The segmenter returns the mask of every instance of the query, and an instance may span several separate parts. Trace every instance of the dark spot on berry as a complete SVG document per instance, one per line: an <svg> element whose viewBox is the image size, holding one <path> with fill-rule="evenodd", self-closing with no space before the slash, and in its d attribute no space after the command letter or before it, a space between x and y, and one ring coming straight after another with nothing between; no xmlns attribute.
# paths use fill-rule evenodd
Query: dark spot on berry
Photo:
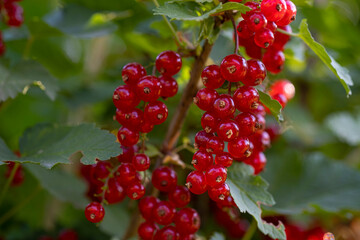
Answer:
<svg viewBox="0 0 360 240"><path fill-rule="evenodd" d="M282 12L282 5L278 3L276 6L276 10L280 12L281 10Z"/></svg>

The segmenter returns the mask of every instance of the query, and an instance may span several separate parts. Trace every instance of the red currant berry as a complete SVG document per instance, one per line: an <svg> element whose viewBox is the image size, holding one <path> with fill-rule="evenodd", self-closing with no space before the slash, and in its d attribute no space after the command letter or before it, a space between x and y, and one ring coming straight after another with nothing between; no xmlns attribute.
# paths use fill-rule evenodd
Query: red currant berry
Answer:
<svg viewBox="0 0 360 240"><path fill-rule="evenodd" d="M265 131L262 131L264 132L254 134L254 135L250 137L250 141L252 142L254 146L254 150L260 152L264 151L268 148L270 147L271 143L271 139L269 134Z"/></svg>
<svg viewBox="0 0 360 240"><path fill-rule="evenodd" d="M254 152L249 158L244 161L246 164L251 165L254 169L254 174L256 175L260 173L264 168L266 164L267 161L264 153L262 152Z"/></svg>
<svg viewBox="0 0 360 240"><path fill-rule="evenodd" d="M116 178L110 178L108 182L108 188L105 193L105 199L109 204L113 204L121 202L125 197L125 191L123 187L114 179Z"/></svg>
<svg viewBox="0 0 360 240"><path fill-rule="evenodd" d="M260 12L254 12L249 14L248 15L248 19L247 17L246 22L248 26L248 27L251 31L256 32L260 30L264 29L267 24L267 20L264 15ZM255 34L256 36L256 33Z"/></svg>
<svg viewBox="0 0 360 240"><path fill-rule="evenodd" d="M255 115L257 120L258 125L256 133L260 133L264 131L265 129L266 124L266 120L264 116L261 114L257 114Z"/></svg>
<svg viewBox="0 0 360 240"><path fill-rule="evenodd" d="M264 64L260 61L256 59L251 59L247 61L248 66L248 70L246 76L242 81L245 85L250 86L254 86L258 85L262 83L266 76L266 68Z"/></svg>
<svg viewBox="0 0 360 240"><path fill-rule="evenodd" d="M277 139L281 134L281 130L279 126L280 125L275 124L271 124L273 125L268 126L265 131L269 134L271 142L273 142L277 140Z"/></svg>
<svg viewBox="0 0 360 240"><path fill-rule="evenodd" d="M267 30L268 29L275 34L275 33L277 29L277 24L274 22L268 21L267 25L266 26Z"/></svg>
<svg viewBox="0 0 360 240"><path fill-rule="evenodd" d="M270 86L269 94L270 96L274 96L277 94L283 94L286 98L288 100L292 99L295 95L295 88L293 84L288 80L286 79L281 79L283 80L278 80L272 84L271 88Z"/></svg>
<svg viewBox="0 0 360 240"><path fill-rule="evenodd" d="M194 234L189 234L187 235L180 235L180 239L178 240L196 240L196 238ZM232 0L235 1L240 1L238 0Z"/></svg>
<svg viewBox="0 0 360 240"><path fill-rule="evenodd" d="M224 84L225 80L221 75L220 71L220 67L217 65L212 65L205 67L206 68L202 71L201 78L203 83L206 88L215 89L219 88Z"/></svg>
<svg viewBox="0 0 360 240"><path fill-rule="evenodd" d="M269 21L277 22L278 21L283 18L287 10L285 0L263 0L261 4L261 11Z"/></svg>
<svg viewBox="0 0 360 240"><path fill-rule="evenodd" d="M85 216L87 219L89 221L93 223L97 223L102 221L105 215L105 211L103 207L100 203L96 202L92 202L88 204L85 209Z"/></svg>
<svg viewBox="0 0 360 240"><path fill-rule="evenodd" d="M250 147L250 143L248 138L244 137L239 137L239 138L233 141L228 143L228 152L235 158L240 158L245 156L249 156L251 153L252 152L248 151Z"/></svg>
<svg viewBox="0 0 360 240"><path fill-rule="evenodd" d="M167 225L172 223L175 215L176 211L174 207L170 202L166 201L160 201L154 208L152 214L155 222L162 225Z"/></svg>
<svg viewBox="0 0 360 240"><path fill-rule="evenodd" d="M138 142L139 138L139 133L131 130L128 128L123 126L123 127L120 128L117 135L118 137L118 139L121 145L128 147L135 145Z"/></svg>
<svg viewBox="0 0 360 240"><path fill-rule="evenodd" d="M145 187L140 183L142 182L134 181L128 185L126 192L127 195L130 199L137 200L143 197L145 193Z"/></svg>
<svg viewBox="0 0 360 240"><path fill-rule="evenodd" d="M224 148L224 143L219 137L215 136L214 136L210 138L206 145L206 151L210 153L215 154L223 152Z"/></svg>
<svg viewBox="0 0 360 240"><path fill-rule="evenodd" d="M144 154L137 154L133 157L132 161L133 165L137 172L138 171L144 171L148 169L149 169L150 165L150 160L148 156Z"/></svg>
<svg viewBox="0 0 360 240"><path fill-rule="evenodd" d="M137 106L140 102L140 100L136 95L134 91L127 85L123 85L125 86L119 86L119 87L115 89L113 96L113 102L116 108L120 110L127 111L131 110Z"/></svg>
<svg viewBox="0 0 360 240"><path fill-rule="evenodd" d="M213 164L213 159L212 154L211 154L204 150L199 150L193 155L192 162L191 162L197 170L204 171Z"/></svg>
<svg viewBox="0 0 360 240"><path fill-rule="evenodd" d="M259 122L258 124L257 119L253 114L246 112L244 112L236 116L235 120L241 128L240 135L243 136L249 136L255 133L260 127Z"/></svg>
<svg viewBox="0 0 360 240"><path fill-rule="evenodd" d="M253 31L249 29L247 22L245 20L241 20L243 21L240 21L237 27L237 33L239 37L240 38L245 39L252 38L250 37L254 36L254 32Z"/></svg>
<svg viewBox="0 0 360 240"><path fill-rule="evenodd" d="M245 12L247 13L243 13L241 14L243 18L244 20L245 18L245 20L249 18L249 16L254 12L259 10L257 9L261 6L260 5L258 2L250 1L248 3L247 1L244 5L252 9L252 10Z"/></svg>
<svg viewBox="0 0 360 240"><path fill-rule="evenodd" d="M143 121L141 125L140 126L139 131L142 133L148 133L152 131L154 127L154 125L147 121Z"/></svg>
<svg viewBox="0 0 360 240"><path fill-rule="evenodd" d="M146 76L146 71L144 67L140 64L135 62L134 63L130 63L124 66L122 70L122 79L124 82L125 83L130 85L134 85L137 83L140 78Z"/></svg>
<svg viewBox="0 0 360 240"><path fill-rule="evenodd" d="M285 34L278 31L276 31L274 35L275 37L274 44L273 42L272 48L275 49L282 51L283 51L285 46L290 39L290 36ZM279 28L289 33L292 33L292 30L290 26L288 25L286 26L280 26Z"/></svg>
<svg viewBox="0 0 360 240"><path fill-rule="evenodd" d="M222 94L218 96L214 102L213 108L212 111L213 111L215 116L221 119L232 118L236 110L235 105L233 98L230 95L224 94Z"/></svg>
<svg viewBox="0 0 360 240"><path fill-rule="evenodd" d="M200 222L200 217L196 210L191 208L184 208L180 210L179 210L176 215L174 221L177 230L180 234L184 235L188 234L192 234L198 231L200 227L201 221Z"/></svg>
<svg viewBox="0 0 360 240"><path fill-rule="evenodd" d="M205 174L201 171L194 171L190 173L189 174L186 179L186 185L191 192L199 195L205 193L207 189L207 186Z"/></svg>
<svg viewBox="0 0 360 240"><path fill-rule="evenodd" d="M122 125L130 129L135 130L139 128L143 121L144 116L143 112L139 109L136 108L129 111L124 111L117 109L116 112L116 120Z"/></svg>
<svg viewBox="0 0 360 240"><path fill-rule="evenodd" d="M272 31L266 28L264 28L255 33L254 40L257 45L262 48L267 48L273 44L274 40L274 35Z"/></svg>
<svg viewBox="0 0 360 240"><path fill-rule="evenodd" d="M169 201L175 206L173 207L180 208L185 207L190 201L191 200L191 196L190 192L187 187L181 186L176 186L174 189L169 192L168 197Z"/></svg>
<svg viewBox="0 0 360 240"><path fill-rule="evenodd" d="M167 107L164 103L159 101L154 101L156 102L152 102L146 105L144 112L144 119L151 124L155 125L159 125L161 124L167 119L168 115L168 111Z"/></svg>
<svg viewBox="0 0 360 240"><path fill-rule="evenodd" d="M175 171L168 167L163 166L155 169L152 175L152 182L153 186L159 190L164 192L168 192L174 188L176 186L177 182L177 176Z"/></svg>
<svg viewBox="0 0 360 240"><path fill-rule="evenodd" d="M283 52L281 51L276 50L272 49L269 49L264 55L262 60L267 70L268 71L274 74L280 73L283 69L283 67L285 60L285 56Z"/></svg>
<svg viewBox="0 0 360 240"><path fill-rule="evenodd" d="M139 201L139 208L140 212L144 219L145 219L148 221L154 221L152 213L152 211L155 207L160 201L160 200L152 196L146 196Z"/></svg>
<svg viewBox="0 0 360 240"><path fill-rule="evenodd" d="M3 56L6 50L6 48L5 44L2 39L1 32L0 33L0 56Z"/></svg>
<svg viewBox="0 0 360 240"><path fill-rule="evenodd" d="M217 130L216 129L218 124L218 120L217 119L212 113L206 112L205 112L202 117L201 120L201 124L206 133L212 133Z"/></svg>
<svg viewBox="0 0 360 240"><path fill-rule="evenodd" d="M220 165L215 165L211 167L206 171L206 177L207 185L212 187L216 187L222 185L226 180L227 176L227 172L226 168Z"/></svg>
<svg viewBox="0 0 360 240"><path fill-rule="evenodd" d="M259 95L258 91L254 88L252 87L245 86L238 88L235 92L233 97L235 104L236 108L240 111L244 112L248 112L252 110L257 108L259 104Z"/></svg>
<svg viewBox="0 0 360 240"><path fill-rule="evenodd" d="M112 164L111 166L110 162L104 161L98 161L93 170L93 176L95 180L104 180L109 176L110 172L111 168L112 170Z"/></svg>
<svg viewBox="0 0 360 240"><path fill-rule="evenodd" d="M239 126L235 121L228 119L224 120L223 120L219 123L217 131L216 131L220 139L221 139L224 141L231 141L235 139L239 136Z"/></svg>
<svg viewBox="0 0 360 240"><path fill-rule="evenodd" d="M233 238L237 239L241 239L245 234L246 233L249 226L249 223L245 220L241 220L239 219L238 221L234 221L229 224L227 230L228 230L228 234Z"/></svg>
<svg viewBox="0 0 360 240"><path fill-rule="evenodd" d="M274 94L276 95L272 96L273 99L278 101L280 104L282 108L286 108L285 107L287 103L287 100L285 96L285 95L278 93L279 94Z"/></svg>
<svg viewBox="0 0 360 240"><path fill-rule="evenodd" d="M134 155L137 150L137 146L135 145L132 146L128 147L121 146L122 152L123 153L118 156L117 157L118 161L122 163L131 163Z"/></svg>
<svg viewBox="0 0 360 240"><path fill-rule="evenodd" d="M266 115L266 111L263 105L261 104L260 103L256 109L252 109L250 112L254 114L259 115L265 116Z"/></svg>
<svg viewBox="0 0 360 240"><path fill-rule="evenodd" d="M19 27L21 26L24 20L23 17L23 9L21 6L14 2L6 2L8 3L4 4L4 7L6 11L8 16L7 20L7 24L8 26Z"/></svg>
<svg viewBox="0 0 360 240"><path fill-rule="evenodd" d="M153 239L160 240L179 240L179 234L174 226L165 226L165 227L157 231Z"/></svg>
<svg viewBox="0 0 360 240"><path fill-rule="evenodd" d="M127 186L133 181L135 180L136 176L136 171L132 163L122 163L119 167L117 171L117 180L120 185Z"/></svg>
<svg viewBox="0 0 360 240"><path fill-rule="evenodd" d="M215 156L215 164L220 165L225 167L229 167L231 166L233 162L233 158L229 153L225 152L221 153L220 153Z"/></svg>
<svg viewBox="0 0 360 240"><path fill-rule="evenodd" d="M199 131L195 136L195 143L194 145L195 149L206 149L206 145L210 138L211 137L215 135L208 133L207 134L205 130L201 130L203 131Z"/></svg>
<svg viewBox="0 0 360 240"><path fill-rule="evenodd" d="M158 229L157 225L151 222L143 222L138 228L138 233L139 237L143 240L153 240L153 237L155 233Z"/></svg>
<svg viewBox="0 0 360 240"><path fill-rule="evenodd" d="M182 66L182 62L181 58L179 54L173 51L164 51L157 56L155 64L157 69L162 75L167 76L172 76L179 72Z"/></svg>
<svg viewBox="0 0 360 240"><path fill-rule="evenodd" d="M295 5L292 1L286 0L286 11L284 16L277 23L278 26L284 26L288 25L295 20L297 11L297 9Z"/></svg>
<svg viewBox="0 0 360 240"><path fill-rule="evenodd" d="M224 183L219 186L211 188L209 188L208 193L209 197L214 201L216 202L223 201L230 195L230 190L229 186L225 183Z"/></svg>
<svg viewBox="0 0 360 240"><path fill-rule="evenodd" d="M217 203L218 207L221 208L227 207L227 208L231 207L236 206L236 205L232 197L230 196L227 197L223 200L218 200Z"/></svg>
<svg viewBox="0 0 360 240"><path fill-rule="evenodd" d="M171 77L167 76L161 76L159 79L162 87L161 88L161 97L166 98L175 96L178 91L178 85L175 79Z"/></svg>
<svg viewBox="0 0 360 240"><path fill-rule="evenodd" d="M232 54L227 56L222 60L220 67L221 74L223 78L231 82L238 82L242 80L245 76L247 71L248 66L247 65L246 59L236 54Z"/></svg>
<svg viewBox="0 0 360 240"><path fill-rule="evenodd" d="M138 98L146 102L150 102L155 101L161 96L161 84L158 78L157 77L148 75L144 77L140 78L136 85L136 93L138 94Z"/></svg>
<svg viewBox="0 0 360 240"><path fill-rule="evenodd" d="M262 48L256 45L254 41L254 38L249 39L244 46L245 46L245 50L247 55L252 58L258 59L262 59ZM244 81L244 79L241 80Z"/></svg>
<svg viewBox="0 0 360 240"><path fill-rule="evenodd" d="M207 111L212 109L215 100L218 96L218 94L215 90L207 88L202 88L204 89L200 89L197 93L195 98L194 96L194 103L202 110Z"/></svg>

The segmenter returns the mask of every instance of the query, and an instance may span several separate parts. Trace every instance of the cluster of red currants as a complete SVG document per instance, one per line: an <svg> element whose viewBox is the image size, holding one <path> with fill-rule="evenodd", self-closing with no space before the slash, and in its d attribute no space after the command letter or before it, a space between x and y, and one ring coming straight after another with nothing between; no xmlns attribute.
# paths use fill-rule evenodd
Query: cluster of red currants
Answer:
<svg viewBox="0 0 360 240"><path fill-rule="evenodd" d="M182 61L180 55L172 51L164 51L157 56L155 63L156 69L161 74L160 78L152 75L147 75L145 68L138 63L128 63L122 70L122 78L125 84L116 88L113 95L113 101L116 108L116 114L115 119L122 125L117 134L123 153L117 157L118 161L115 164L109 161L98 161L94 166L83 166L84 169L83 174L89 185L88 195L94 201L87 206L85 210L85 215L90 222L100 222L103 218L105 213L102 203L114 204L122 201L126 195L133 200L137 200L141 198L145 195L145 189L140 172L146 171L150 166L151 162L149 157L144 153L145 149L145 134L150 132L157 125L162 124L167 118L168 114L168 110L165 104L157 99L161 97L165 99L174 96L178 90L178 85L176 81L172 76L178 73L182 66ZM137 145L142 135L142 145L140 149Z"/></svg>
<svg viewBox="0 0 360 240"><path fill-rule="evenodd" d="M22 1L20 0L2 0L4 1L0 1L0 9L2 16L2 17L8 26L13 27L20 27L24 21L23 16L23 11L22 7L16 2ZM2 33L0 30L0 56L4 54L5 50L5 45L3 41Z"/></svg>
<svg viewBox="0 0 360 240"><path fill-rule="evenodd" d="M249 222L245 219L241 218L239 209L235 206L229 207L222 207L218 206L215 211L215 219L218 224L226 229L227 233L231 238L238 239L242 238L245 234L246 233L249 226Z"/></svg>

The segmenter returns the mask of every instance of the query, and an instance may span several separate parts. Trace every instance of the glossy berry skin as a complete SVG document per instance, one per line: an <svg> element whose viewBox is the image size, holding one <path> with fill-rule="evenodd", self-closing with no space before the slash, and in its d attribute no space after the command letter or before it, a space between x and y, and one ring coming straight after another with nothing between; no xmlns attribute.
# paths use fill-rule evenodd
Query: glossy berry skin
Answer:
<svg viewBox="0 0 360 240"><path fill-rule="evenodd" d="M215 164L220 165L225 167L229 167L231 166L233 162L233 158L229 153L225 152L221 153L220 153L215 156Z"/></svg>
<svg viewBox="0 0 360 240"><path fill-rule="evenodd" d="M267 24L267 20L264 15L260 12L259 12L256 11L248 15L248 18L245 20L248 26L249 30L256 32L260 30L264 29Z"/></svg>
<svg viewBox="0 0 360 240"><path fill-rule="evenodd" d="M254 39L253 37L249 39L248 40L244 46L245 46L245 50L247 55L252 58L257 59L261 59L263 54L262 53L262 48L261 48L255 44ZM244 80L245 79L241 80L244 81Z"/></svg>
<svg viewBox="0 0 360 240"><path fill-rule="evenodd" d="M140 183L142 182L134 181L128 185L126 192L127 195L130 199L137 200L143 197L145 193L145 187Z"/></svg>
<svg viewBox="0 0 360 240"><path fill-rule="evenodd" d="M167 98L175 96L178 91L178 85L175 79L171 77L167 76L160 76L159 79L161 86L161 97L166 98Z"/></svg>
<svg viewBox="0 0 360 240"><path fill-rule="evenodd" d="M162 225L167 225L172 223L175 216L176 211L173 205L168 201L160 201L154 208L152 214L155 222Z"/></svg>
<svg viewBox="0 0 360 240"><path fill-rule="evenodd" d="M273 32L275 35L275 33L277 29L277 24L274 22L268 21L267 26L266 24L266 28Z"/></svg>
<svg viewBox="0 0 360 240"><path fill-rule="evenodd" d="M255 114L257 121L258 125L257 128L256 133L260 133L264 131L265 129L266 124L266 120L264 116L261 114Z"/></svg>
<svg viewBox="0 0 360 240"><path fill-rule="evenodd" d="M215 136L214 136L210 138L206 145L206 151L210 153L215 154L223 152L224 148L224 143L219 137Z"/></svg>
<svg viewBox="0 0 360 240"><path fill-rule="evenodd" d="M117 135L119 141L121 145L126 146L124 147L129 147L134 145L138 142L139 138L139 133L132 130L124 126L120 128Z"/></svg>
<svg viewBox="0 0 360 240"><path fill-rule="evenodd" d="M136 107L140 102L140 100L136 95L135 91L127 85L123 85L115 89L113 96L113 102L116 108L120 110L127 111L129 111Z"/></svg>
<svg viewBox="0 0 360 240"><path fill-rule="evenodd" d="M219 186L211 188L209 188L208 193L209 197L214 201L216 202L223 201L230 195L230 190L229 186L225 183L224 183Z"/></svg>
<svg viewBox="0 0 360 240"><path fill-rule="evenodd" d="M133 63L129 63L123 67L122 72L122 79L124 82L125 83L129 85L135 85L138 81L141 78L145 76L146 76L146 71L144 67L141 64L134 62Z"/></svg>
<svg viewBox="0 0 360 240"><path fill-rule="evenodd" d="M260 173L264 168L267 162L265 154L262 152L254 152L251 156L244 161L246 164L251 165L254 169L254 174L256 175Z"/></svg>
<svg viewBox="0 0 360 240"><path fill-rule="evenodd" d="M286 12L286 4L285 0L263 0L261 4L261 11L269 21L277 22L283 18Z"/></svg>
<svg viewBox="0 0 360 240"><path fill-rule="evenodd" d="M161 84L158 78L154 76L149 75L144 77L140 78L136 85L136 92L138 95L137 97L146 102L152 102L157 100L161 95Z"/></svg>
<svg viewBox="0 0 360 240"><path fill-rule="evenodd" d="M210 138L215 135L210 133L206 133L206 131L204 130L200 131L195 135L195 143L194 145L195 149L206 149L206 145Z"/></svg>
<svg viewBox="0 0 360 240"><path fill-rule="evenodd" d="M249 29L247 22L244 20L242 20L242 22L241 20L237 26L237 33L239 37L239 38L246 39L250 38L255 35L253 31Z"/></svg>
<svg viewBox="0 0 360 240"><path fill-rule="evenodd" d="M155 233L158 229L157 225L151 222L143 222L138 228L138 234L141 239L146 240L152 240Z"/></svg>
<svg viewBox="0 0 360 240"><path fill-rule="evenodd" d="M186 179L186 185L191 192L198 195L205 193L207 189L207 186L205 173L204 173L201 171L194 171L190 173L189 174Z"/></svg>
<svg viewBox="0 0 360 240"><path fill-rule="evenodd" d="M262 132L258 133L257 133L251 136L249 139L253 144L254 148L254 151L260 152L264 151L268 148L270 147L271 143L271 139L269 134L265 131Z"/></svg>
<svg viewBox="0 0 360 240"><path fill-rule="evenodd" d="M206 67L205 67L203 71L202 70L201 78L203 83L205 87L211 89L215 89L219 88L224 84L225 80L222 76L220 72L220 67L217 65L210 65Z"/></svg>
<svg viewBox="0 0 360 240"><path fill-rule="evenodd" d="M140 109L136 108L133 109L129 111L124 111L117 109L116 112L116 120L122 125L130 129L134 130L138 130L144 119L144 115L142 111Z"/></svg>
<svg viewBox="0 0 360 240"><path fill-rule="evenodd" d="M216 187L222 185L226 180L227 176L227 172L226 168L220 165L215 165L211 167L206 171L206 177L207 185L211 187Z"/></svg>
<svg viewBox="0 0 360 240"><path fill-rule="evenodd" d="M236 108L235 109L235 104L233 99L230 95L224 94L222 94L218 96L214 102L212 111L213 111L215 117L222 119L230 118L234 115Z"/></svg>
<svg viewBox="0 0 360 240"><path fill-rule="evenodd" d="M117 179L120 185L127 186L133 181L136 179L136 171L133 165L134 164L128 163L122 163L117 170Z"/></svg>
<svg viewBox="0 0 360 240"><path fill-rule="evenodd" d="M139 129L140 132L143 133L148 133L152 131L154 127L154 125L147 121L143 121L140 126Z"/></svg>
<svg viewBox="0 0 360 240"><path fill-rule="evenodd" d="M163 166L155 169L152 175L152 182L153 186L159 190L164 192L168 192L174 188L176 186L177 182L177 176L175 171L168 167Z"/></svg>
<svg viewBox="0 0 360 240"><path fill-rule="evenodd" d="M296 5L291 1L285 0L287 8L285 14L277 23L278 26L284 26L288 25L295 20L297 11Z"/></svg>
<svg viewBox="0 0 360 240"><path fill-rule="evenodd" d="M201 110L208 111L212 109L215 100L218 96L218 94L215 90L207 88L204 88L199 90L194 98L194 102Z"/></svg>
<svg viewBox="0 0 360 240"><path fill-rule="evenodd" d="M143 171L147 170L150 166L150 160L148 156L144 154L137 154L133 157L132 161L133 165L137 172L138 171Z"/></svg>
<svg viewBox="0 0 360 240"><path fill-rule="evenodd" d="M284 52L273 49L269 49L264 55L262 60L268 71L274 74L280 73L283 69L283 66L285 61L285 57Z"/></svg>
<svg viewBox="0 0 360 240"><path fill-rule="evenodd" d="M266 114L265 107L261 104L259 104L257 108L251 110L250 112L256 115L256 116L259 115L266 116Z"/></svg>
<svg viewBox="0 0 360 240"><path fill-rule="evenodd" d="M242 80L245 76L248 68L246 60L242 57L236 54L232 54L227 56L222 60L220 67L220 71L223 78L231 82L238 82Z"/></svg>
<svg viewBox="0 0 360 240"><path fill-rule="evenodd" d="M231 141L235 139L239 136L240 129L238 124L234 121L230 119L226 119L221 121L218 126L217 131L216 131L220 139L221 139L224 141Z"/></svg>
<svg viewBox="0 0 360 240"><path fill-rule="evenodd" d="M278 93L279 94L274 94L276 95L272 96L273 99L278 101L282 107L282 108L286 108L285 107L287 103L287 100L284 94Z"/></svg>
<svg viewBox="0 0 360 240"><path fill-rule="evenodd" d="M205 150L199 149L193 156L192 162L191 162L195 168L196 169L202 171L204 171L208 169L213 163L213 159L212 154L211 154Z"/></svg>
<svg viewBox="0 0 360 240"><path fill-rule="evenodd" d="M202 117L201 120L201 124L206 133L212 133L217 130L216 129L218 124L218 120L217 117L214 116L214 114L207 112L205 112Z"/></svg>
<svg viewBox="0 0 360 240"><path fill-rule="evenodd" d="M199 230L201 222L200 217L196 210L192 208L184 208L180 210L179 210L176 215L174 221L177 231L182 235L193 234L197 232Z"/></svg>
<svg viewBox="0 0 360 240"><path fill-rule="evenodd" d="M188 205L191 199L191 195L189 189L184 186L176 186L175 188L171 190L168 194L168 198L170 202L175 206L173 207L179 208L186 207L184 206Z"/></svg>
<svg viewBox="0 0 360 240"><path fill-rule="evenodd" d="M161 229L156 232L153 239L160 240L179 240L180 236L178 232L177 232L175 227L173 226L167 226Z"/></svg>
<svg viewBox="0 0 360 240"><path fill-rule="evenodd" d="M145 219L152 222L154 221L152 214L152 211L155 207L160 201L160 200L152 196L146 196L139 201L139 208L140 212L144 219Z"/></svg>
<svg viewBox="0 0 360 240"><path fill-rule="evenodd" d="M274 40L274 33L270 30L266 28L264 28L255 33L254 40L257 45L262 48L267 48L271 46L273 44Z"/></svg>
<svg viewBox="0 0 360 240"><path fill-rule="evenodd" d="M159 125L163 123L167 119L168 115L168 111L167 107L164 103L159 101L154 101L156 102L152 102L146 105L144 112L144 119L152 125Z"/></svg>
<svg viewBox="0 0 360 240"><path fill-rule="evenodd" d="M85 209L85 216L87 219L89 221L93 223L97 223L102 221L105 215L105 211L103 207L100 203L96 202L92 202L88 204Z"/></svg>
<svg viewBox="0 0 360 240"><path fill-rule="evenodd" d="M282 80L278 80L272 84L270 88L269 93L270 96L274 96L277 94L283 94L286 98L288 100L292 99L295 95L295 88L294 86L289 80L285 79L280 79Z"/></svg>
<svg viewBox="0 0 360 240"><path fill-rule="evenodd" d="M249 153L248 151L250 147L250 143L248 138L244 137L239 137L239 138L233 141L228 143L228 152L235 158L240 158L245 156L251 154L251 152Z"/></svg>
<svg viewBox="0 0 360 240"><path fill-rule="evenodd" d="M246 76L242 81L246 86L255 86L261 84L265 78L267 74L266 73L266 68L264 64L260 61L256 59L251 59L247 61L248 66L248 70Z"/></svg>
<svg viewBox="0 0 360 240"><path fill-rule="evenodd" d="M93 169L93 178L96 180L103 180L105 179L109 176L110 172L111 168L112 170L112 164L111 166L110 162L104 161L98 161L94 168Z"/></svg>
<svg viewBox="0 0 360 240"><path fill-rule="evenodd" d="M242 86L236 90L233 97L235 104L236 108L240 111L244 112L248 112L252 110L257 108L259 104L259 95L258 91L255 88L246 86Z"/></svg>
<svg viewBox="0 0 360 240"><path fill-rule="evenodd" d="M21 26L24 20L23 17L23 10L21 6L14 2L6 2L8 3L4 4L4 7L7 13L8 18L7 19L7 24L8 26L19 27Z"/></svg>
<svg viewBox="0 0 360 240"><path fill-rule="evenodd" d="M249 136L255 133L259 127L260 127L256 117L252 114L247 112L244 112L236 116L235 120L241 128L240 133L241 136Z"/></svg>
<svg viewBox="0 0 360 240"><path fill-rule="evenodd" d="M246 2L244 5L252 9L253 10L247 11L249 12L243 13L241 14L243 18L244 20L245 18L245 20L249 18L249 17L253 12L258 11L258 9L260 6L260 4L256 2L250 1L251 2Z"/></svg>
<svg viewBox="0 0 360 240"><path fill-rule="evenodd" d="M275 37L274 44L273 42L272 48L278 50L283 51L285 46L290 39L290 36L280 32L276 31L274 35ZM279 29L281 29L289 33L292 33L292 30L290 26L288 25L286 26L279 26Z"/></svg>
<svg viewBox="0 0 360 240"><path fill-rule="evenodd" d="M108 182L108 188L105 193L105 200L110 204L114 204L122 201L125 197L125 191L123 187L117 182L115 178L111 178Z"/></svg>
<svg viewBox="0 0 360 240"><path fill-rule="evenodd" d="M158 55L155 62L156 68L163 76L172 76L179 72L182 66L182 62L181 58L179 54L173 51L164 51Z"/></svg>

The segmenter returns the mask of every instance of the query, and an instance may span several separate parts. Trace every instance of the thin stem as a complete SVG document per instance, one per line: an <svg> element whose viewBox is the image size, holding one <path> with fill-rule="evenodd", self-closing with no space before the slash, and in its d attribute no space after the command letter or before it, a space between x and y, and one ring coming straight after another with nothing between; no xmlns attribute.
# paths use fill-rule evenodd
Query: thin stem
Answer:
<svg viewBox="0 0 360 240"><path fill-rule="evenodd" d="M25 48L23 53L23 57L26 61L27 60L29 59L30 51L31 53L31 48L35 39L33 35L30 35L26 43Z"/></svg>
<svg viewBox="0 0 360 240"><path fill-rule="evenodd" d="M277 31L286 35L288 35L294 37L300 37L300 34L298 33L290 33L282 29L278 28L277 27Z"/></svg>
<svg viewBox="0 0 360 240"><path fill-rule="evenodd" d="M174 28L170 22L165 15L162 15L162 16L164 20L168 26L170 30L175 38L175 40L180 47L182 45L182 43L179 38ZM157 0L153 0L153 2L157 8L158 7L160 6Z"/></svg>
<svg viewBox="0 0 360 240"><path fill-rule="evenodd" d="M231 20L233 26L235 41L235 48L234 53L237 54L239 49L239 40L237 32L237 28L234 18L232 14L228 12L228 14Z"/></svg>
<svg viewBox="0 0 360 240"><path fill-rule="evenodd" d="M35 190L20 203L10 210L4 215L0 218L0 225L1 225L14 215L20 210L31 200L36 196L41 189L42 189L40 185L38 185Z"/></svg>
<svg viewBox="0 0 360 240"><path fill-rule="evenodd" d="M253 219L249 228L248 228L246 233L242 239L243 240L251 240L257 229L257 223L255 219Z"/></svg>
<svg viewBox="0 0 360 240"><path fill-rule="evenodd" d="M6 194L13 180L16 173L16 172L20 166L20 163L15 163L15 164L11 172L9 177L6 182L4 187L1 192L0 199L0 206L2 202L5 197Z"/></svg>
<svg viewBox="0 0 360 240"><path fill-rule="evenodd" d="M232 84L233 83L229 82L228 90L228 94L231 95L232 93L232 88L231 90L232 86Z"/></svg>

